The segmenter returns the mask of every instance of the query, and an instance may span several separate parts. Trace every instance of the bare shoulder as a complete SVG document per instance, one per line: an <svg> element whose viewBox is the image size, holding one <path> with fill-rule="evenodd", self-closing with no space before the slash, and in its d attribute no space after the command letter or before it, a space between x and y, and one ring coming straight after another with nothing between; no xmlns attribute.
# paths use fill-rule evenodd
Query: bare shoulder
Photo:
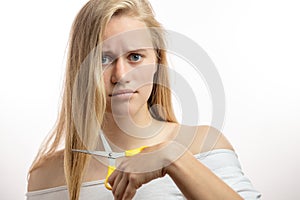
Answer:
<svg viewBox="0 0 300 200"><path fill-rule="evenodd" d="M64 151L62 150L57 152L53 155L43 160L40 166L34 170L29 174L28 187L27 192L40 190L62 186L66 185L65 175L64 170ZM91 181L100 180L105 178L106 174L107 167L103 163L93 157L88 163L86 172L83 177L83 182L87 182Z"/></svg>
<svg viewBox="0 0 300 200"><path fill-rule="evenodd" d="M213 149L225 149L234 150L232 146L228 140L221 131L211 126L200 126L198 127L199 131L198 134L203 135L205 136L203 141L202 142L202 151L207 151Z"/></svg>
<svg viewBox="0 0 300 200"><path fill-rule="evenodd" d="M65 185L64 170L64 152L62 151L58 151L58 152L42 161L41 165L37 168L32 171L29 175L28 186L28 192L33 191L45 189Z"/></svg>
<svg viewBox="0 0 300 200"><path fill-rule="evenodd" d="M197 153L209 151L213 149L226 149L233 150L232 146L225 136L223 135L221 131L211 126L205 125L201 125L203 126L181 126L181 129L186 130L188 131L184 131L184 137L187 138L187 136L186 132L192 133L193 138L188 140L193 140L191 141L190 142L189 149L193 154L197 154Z"/></svg>

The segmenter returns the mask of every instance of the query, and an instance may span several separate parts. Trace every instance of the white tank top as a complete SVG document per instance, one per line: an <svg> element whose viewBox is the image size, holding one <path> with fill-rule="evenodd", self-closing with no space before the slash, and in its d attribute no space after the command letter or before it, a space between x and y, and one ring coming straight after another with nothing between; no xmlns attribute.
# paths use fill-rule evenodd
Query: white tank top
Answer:
<svg viewBox="0 0 300 200"><path fill-rule="evenodd" d="M254 189L250 181L243 173L235 151L224 149L216 149L211 151L194 155L199 161L205 165L214 173L226 183L241 196L245 199L249 200L256 199L260 199L261 195L259 192ZM136 194L133 199L138 200L164 200L166 199L171 200L186 199L171 178L167 175L162 178L156 179L144 185L138 189ZM110 200L114 199L111 191L106 189L104 185L104 180L98 180L100 181L87 182L83 183L80 194L80 200ZM68 192L66 186L56 187L47 189L29 192L26 194L27 200L64 200L68 199Z"/></svg>

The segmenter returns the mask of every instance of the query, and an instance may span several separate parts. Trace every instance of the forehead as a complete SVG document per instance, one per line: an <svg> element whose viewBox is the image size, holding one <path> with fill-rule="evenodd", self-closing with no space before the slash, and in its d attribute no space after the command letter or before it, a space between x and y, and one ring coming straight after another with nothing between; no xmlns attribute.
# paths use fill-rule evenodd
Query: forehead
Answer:
<svg viewBox="0 0 300 200"><path fill-rule="evenodd" d="M141 21L134 17L128 16L116 16L111 19L106 28L105 34L104 34L102 46L102 50L106 52L114 52L120 54L127 52L132 50L139 49L153 48L152 40L149 28L145 24L145 23Z"/></svg>

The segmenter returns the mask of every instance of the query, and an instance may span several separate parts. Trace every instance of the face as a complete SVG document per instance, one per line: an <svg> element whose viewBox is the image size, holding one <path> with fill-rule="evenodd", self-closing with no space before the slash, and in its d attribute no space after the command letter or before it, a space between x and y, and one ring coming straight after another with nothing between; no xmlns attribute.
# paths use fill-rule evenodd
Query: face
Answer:
<svg viewBox="0 0 300 200"><path fill-rule="evenodd" d="M148 112L147 101L151 93L153 85L153 77L156 70L156 55L153 47L150 33L145 24L134 17L126 16L114 16L108 24L105 32L103 45L102 48L102 63L104 71L103 74L106 92L107 104L107 108L106 112L112 113L114 116L123 117L137 117L145 114Z"/></svg>

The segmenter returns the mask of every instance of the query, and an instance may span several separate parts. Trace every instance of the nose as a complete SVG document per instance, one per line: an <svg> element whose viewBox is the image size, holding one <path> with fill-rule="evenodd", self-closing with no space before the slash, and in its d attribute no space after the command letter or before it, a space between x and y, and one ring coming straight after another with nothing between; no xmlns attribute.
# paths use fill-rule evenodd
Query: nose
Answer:
<svg viewBox="0 0 300 200"><path fill-rule="evenodd" d="M113 84L122 83L128 83L129 81L129 77L130 76L126 75L129 71L130 70L129 67L123 57L120 57L115 60L111 76L111 81Z"/></svg>

